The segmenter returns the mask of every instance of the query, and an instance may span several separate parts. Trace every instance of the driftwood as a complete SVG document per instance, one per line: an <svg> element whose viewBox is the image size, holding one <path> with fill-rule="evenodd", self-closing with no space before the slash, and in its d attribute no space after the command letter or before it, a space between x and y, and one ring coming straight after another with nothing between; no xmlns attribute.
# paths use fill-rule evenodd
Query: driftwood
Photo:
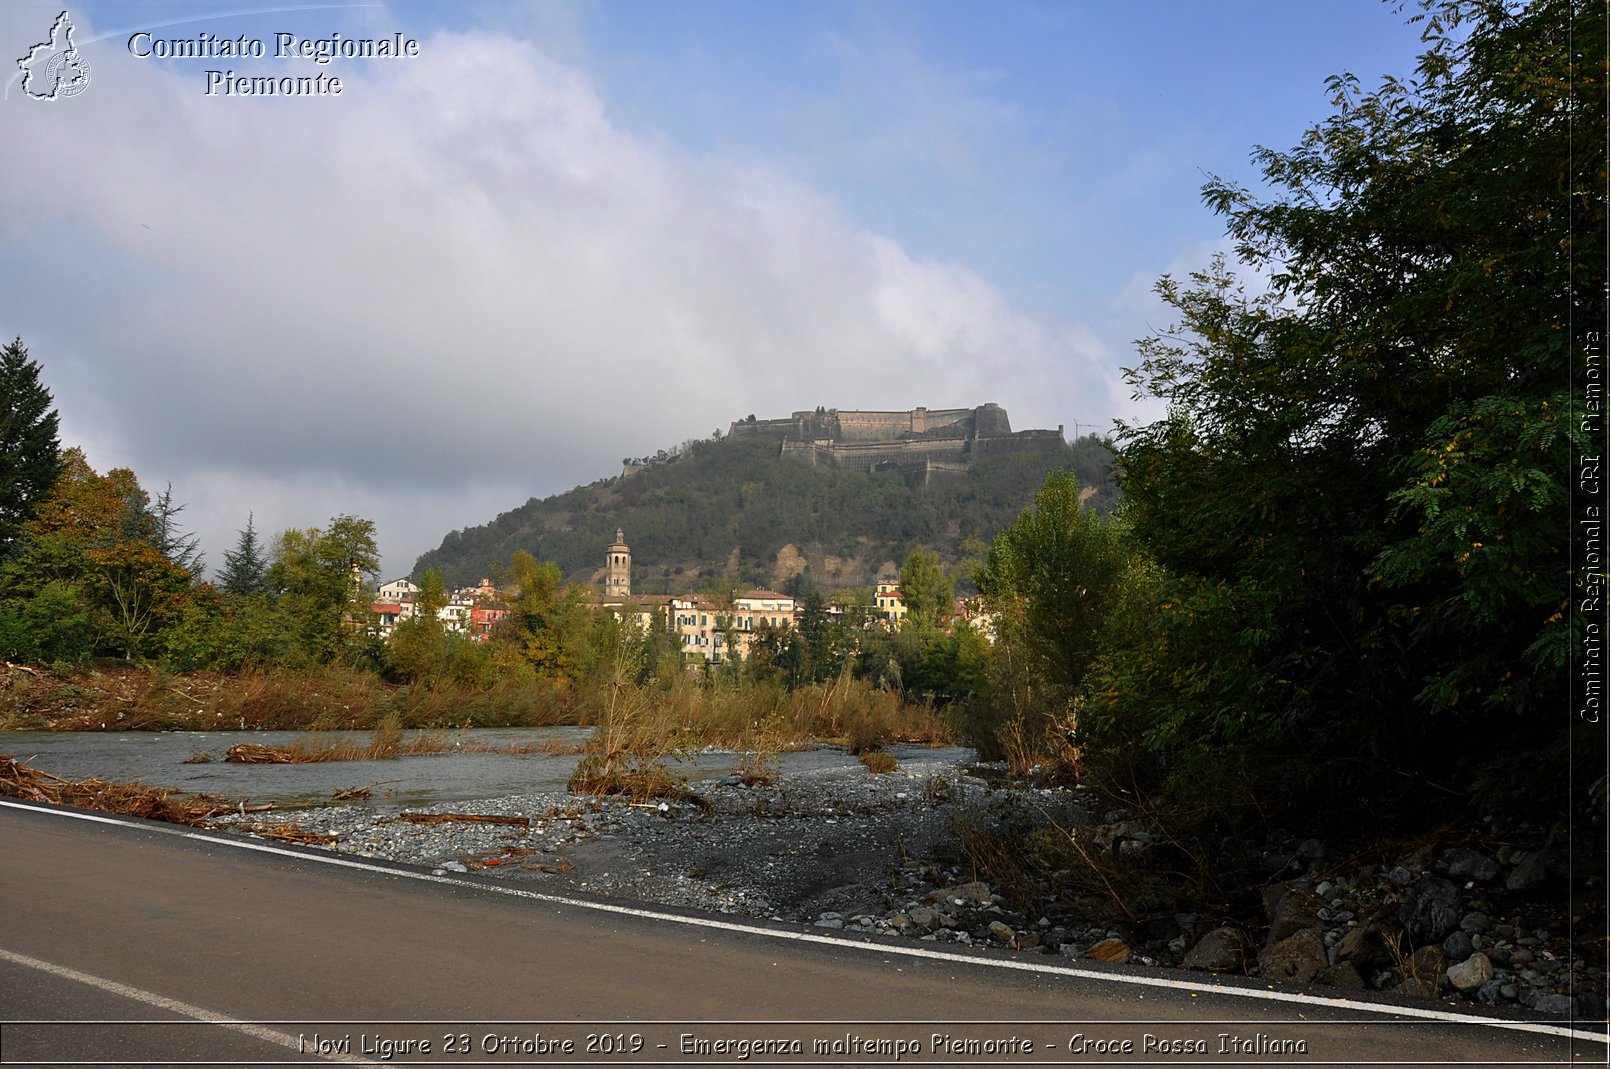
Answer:
<svg viewBox="0 0 1610 1069"><path fill-rule="evenodd" d="M204 826L213 815L235 809L236 802L204 795L186 795L182 792L135 782L108 782L93 778L77 783L15 761L10 755L0 755L0 794L40 802L81 807L136 817L194 826Z"/></svg>
<svg viewBox="0 0 1610 1069"><path fill-rule="evenodd" d="M244 763L296 763L293 758L280 749L266 745L241 743L228 748L225 755L225 762Z"/></svg>
<svg viewBox="0 0 1610 1069"><path fill-rule="evenodd" d="M457 822L504 825L529 826L531 822L530 817L505 817L470 814L429 814L403 812L397 819L401 821L418 824L432 824Z"/></svg>

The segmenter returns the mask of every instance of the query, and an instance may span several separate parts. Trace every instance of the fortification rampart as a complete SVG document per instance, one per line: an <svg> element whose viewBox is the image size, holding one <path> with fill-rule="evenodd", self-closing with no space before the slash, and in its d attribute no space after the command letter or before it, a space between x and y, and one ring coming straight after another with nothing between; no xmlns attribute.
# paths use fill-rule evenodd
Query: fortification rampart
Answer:
<svg viewBox="0 0 1610 1069"><path fill-rule="evenodd" d="M948 477L965 471L967 463L983 453L1022 451L1047 452L1065 446L1063 429L1013 432L1006 411L996 404L987 404L971 409L916 409L900 412L822 409L795 412L791 419L749 420L733 422L731 434L741 437L767 437L779 441L781 454L815 464L865 472L897 470L908 480L928 484L935 476Z"/></svg>

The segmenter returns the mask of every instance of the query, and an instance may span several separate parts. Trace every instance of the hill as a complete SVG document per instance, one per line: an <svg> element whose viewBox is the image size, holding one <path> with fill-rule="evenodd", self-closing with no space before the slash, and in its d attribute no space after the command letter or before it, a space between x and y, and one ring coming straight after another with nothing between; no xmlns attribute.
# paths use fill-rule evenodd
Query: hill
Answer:
<svg viewBox="0 0 1610 1069"><path fill-rule="evenodd" d="M414 577L434 565L451 587L495 575L517 549L557 563L571 581L592 582L617 527L624 530L634 556L634 593L670 593L744 585L792 589L813 582L828 590L871 584L920 544L936 551L948 565L961 558L964 539L993 537L1028 503L1048 472L1073 466L1101 508L1115 502L1108 447L1093 435L1068 444L1059 430L1011 432L995 405L974 410L990 420L952 420L940 427L922 424L920 408L910 414L917 427L879 427L875 444L864 429L867 413L796 413L794 420L738 421L726 436L688 442L652 457L627 460L623 474L525 504L484 525L453 532L415 563Z"/></svg>

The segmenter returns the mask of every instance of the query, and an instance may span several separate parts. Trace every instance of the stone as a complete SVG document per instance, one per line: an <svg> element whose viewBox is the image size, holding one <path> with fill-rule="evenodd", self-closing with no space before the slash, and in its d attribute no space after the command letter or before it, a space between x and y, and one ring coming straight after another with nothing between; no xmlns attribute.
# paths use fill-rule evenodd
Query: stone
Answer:
<svg viewBox="0 0 1610 1069"><path fill-rule="evenodd" d="M1326 854L1326 847L1317 839L1311 838L1302 842L1298 847L1297 852L1300 857L1313 861L1322 860Z"/></svg>
<svg viewBox="0 0 1610 1069"><path fill-rule="evenodd" d="M1455 931L1447 936L1441 944L1443 950L1450 962L1463 962L1473 954L1476 948L1470 935L1462 931Z"/></svg>
<svg viewBox="0 0 1610 1069"><path fill-rule="evenodd" d="M1549 994L1540 996L1531 1008L1539 1012L1553 1014L1568 1015L1572 1013L1575 1007L1574 1001L1571 996L1560 994Z"/></svg>
<svg viewBox="0 0 1610 1069"><path fill-rule="evenodd" d="M1486 932L1491 926L1490 918L1485 914L1479 911L1473 911L1461 919L1460 928L1467 932Z"/></svg>
<svg viewBox="0 0 1610 1069"><path fill-rule="evenodd" d="M1384 966L1393 960L1387 933L1378 925L1373 923L1365 926L1348 929L1336 945L1338 962L1353 962L1363 971L1369 971Z"/></svg>
<svg viewBox="0 0 1610 1069"><path fill-rule="evenodd" d="M1240 973L1244 972L1247 959L1247 944L1245 934L1237 928L1222 927L1209 931L1184 957L1181 967L1208 971Z"/></svg>
<svg viewBox="0 0 1610 1069"><path fill-rule="evenodd" d="M834 913L824 913L814 922L814 926L829 929L842 929L844 926L844 920L842 916Z"/></svg>
<svg viewBox="0 0 1610 1069"><path fill-rule="evenodd" d="M1447 971L1448 981L1460 992L1468 994L1476 991L1493 979L1493 968L1488 958L1483 954L1478 952L1472 954L1463 961L1450 966Z"/></svg>
<svg viewBox="0 0 1610 1069"><path fill-rule="evenodd" d="M1287 939L1301 930L1325 927L1319 911L1326 908L1324 900L1309 891L1290 889L1279 899L1272 912L1270 930L1264 946L1270 947Z"/></svg>
<svg viewBox="0 0 1610 1069"><path fill-rule="evenodd" d="M1502 984L1494 980L1483 984L1476 994L1477 1001L1485 1005L1494 1005L1502 1000Z"/></svg>
<svg viewBox="0 0 1610 1069"><path fill-rule="evenodd" d="M918 906L910 910L908 915L911 924L924 929L933 927L939 917L937 911L927 906Z"/></svg>
<svg viewBox="0 0 1610 1069"><path fill-rule="evenodd" d="M958 898L963 905L974 905L987 904L993 900L989 886L981 881L973 881L930 892L925 900L930 903L949 902L955 905Z"/></svg>
<svg viewBox="0 0 1610 1069"><path fill-rule="evenodd" d="M1465 847L1459 847L1448 852L1445 857L1448 867L1448 874L1451 879L1458 881L1472 881L1479 884L1489 883L1497 879L1501 872L1501 867L1495 859L1476 849Z"/></svg>
<svg viewBox="0 0 1610 1069"><path fill-rule="evenodd" d="M1319 982L1341 988L1355 990L1364 990L1367 985L1360 971L1352 963L1341 963L1327 967L1318 977Z"/></svg>
<svg viewBox="0 0 1610 1069"><path fill-rule="evenodd" d="M1131 949L1123 940L1114 938L1107 938L1087 948L1083 954L1086 959L1116 964L1128 963L1131 953Z"/></svg>
<svg viewBox="0 0 1610 1069"><path fill-rule="evenodd" d="M1459 888L1448 880L1434 876L1426 876L1417 881L1405 890L1398 917L1415 943L1438 943L1458 926L1460 918L1460 901Z"/></svg>
<svg viewBox="0 0 1610 1069"><path fill-rule="evenodd" d="M1531 851L1516 851L1511 856L1512 868L1505 880L1505 888L1511 891L1520 891L1529 890L1544 882L1547 876L1546 866L1540 853Z"/></svg>
<svg viewBox="0 0 1610 1069"><path fill-rule="evenodd" d="M1326 951L1318 930L1310 928L1302 930L1266 948L1258 957L1261 975L1270 979L1291 981L1305 983L1316 979L1328 966Z"/></svg>
<svg viewBox="0 0 1610 1069"><path fill-rule="evenodd" d="M1399 887L1405 886L1411 882L1413 878L1412 872L1407 868L1400 865L1392 868L1387 875L1390 882Z"/></svg>
<svg viewBox="0 0 1610 1069"><path fill-rule="evenodd" d="M988 926L988 933L990 937L1003 943L1013 943L1016 939L1016 933L1011 927L1000 921L992 921Z"/></svg>
<svg viewBox="0 0 1610 1069"><path fill-rule="evenodd" d="M1039 948L1042 944L1041 936L1035 932L1027 932L1017 935L1017 945L1024 950Z"/></svg>

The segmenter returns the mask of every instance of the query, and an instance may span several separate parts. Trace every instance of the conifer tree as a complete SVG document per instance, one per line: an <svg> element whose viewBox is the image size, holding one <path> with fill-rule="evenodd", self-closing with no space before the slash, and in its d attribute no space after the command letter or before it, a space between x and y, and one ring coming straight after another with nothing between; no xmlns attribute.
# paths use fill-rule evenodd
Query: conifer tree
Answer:
<svg viewBox="0 0 1610 1069"><path fill-rule="evenodd" d="M35 503L49 494L60 472L59 420L49 390L39 381L40 364L30 359L19 337L0 350L0 556L8 552L23 523L33 517Z"/></svg>
<svg viewBox="0 0 1610 1069"><path fill-rule="evenodd" d="M247 527L239 532L239 537L235 549L224 553L224 567L219 576L221 588L232 594L249 596L261 593L265 590L267 565L260 542L255 532L253 516L249 514Z"/></svg>

